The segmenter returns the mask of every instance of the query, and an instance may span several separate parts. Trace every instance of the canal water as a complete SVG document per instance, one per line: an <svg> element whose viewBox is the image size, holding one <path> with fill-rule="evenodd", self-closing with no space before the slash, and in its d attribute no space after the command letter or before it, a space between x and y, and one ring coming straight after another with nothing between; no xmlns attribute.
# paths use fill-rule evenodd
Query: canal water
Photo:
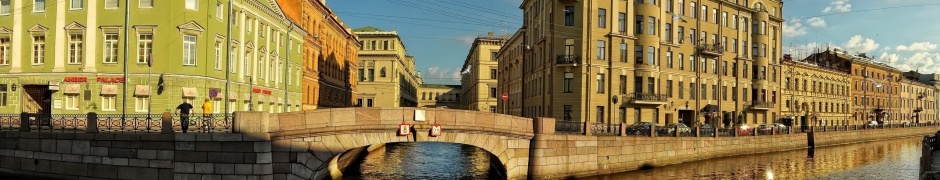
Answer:
<svg viewBox="0 0 940 180"><path fill-rule="evenodd" d="M895 179L903 180L917 179L918 175L921 137L909 138L817 148L811 151L807 149L719 158L658 167L648 170L640 170L588 177L580 179L756 179ZM403 143L389 144L384 148L369 154L360 166L352 168L357 172L347 172L344 179L504 179L504 170L493 164L498 164L498 158L480 148L459 144L426 142L428 143Z"/></svg>

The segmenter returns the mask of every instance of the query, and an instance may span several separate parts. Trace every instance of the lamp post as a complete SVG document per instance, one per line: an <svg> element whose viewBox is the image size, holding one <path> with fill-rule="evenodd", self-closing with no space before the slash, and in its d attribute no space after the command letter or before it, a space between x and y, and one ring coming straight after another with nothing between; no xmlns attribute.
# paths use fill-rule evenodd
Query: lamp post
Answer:
<svg viewBox="0 0 940 180"><path fill-rule="evenodd" d="M249 100L248 107L248 111L253 111L253 105L252 101L253 93L253 80L251 76L249 74L248 78L249 90L248 88L249 97L248 102Z"/></svg>

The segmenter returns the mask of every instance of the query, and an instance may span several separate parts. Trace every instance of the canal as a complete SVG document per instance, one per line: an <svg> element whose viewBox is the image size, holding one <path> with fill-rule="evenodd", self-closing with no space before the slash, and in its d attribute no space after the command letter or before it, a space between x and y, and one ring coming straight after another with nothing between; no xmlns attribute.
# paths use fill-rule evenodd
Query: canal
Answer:
<svg viewBox="0 0 940 180"><path fill-rule="evenodd" d="M582 179L917 179L918 175L921 136L901 139L816 148L814 151L806 149L760 154L718 158L659 167L648 170L640 170L581 178ZM354 172L346 172L344 179L503 179L505 170L498 168L498 158L480 148L459 144L426 142L428 143L401 143L389 144L384 148L371 152L359 166L350 168Z"/></svg>

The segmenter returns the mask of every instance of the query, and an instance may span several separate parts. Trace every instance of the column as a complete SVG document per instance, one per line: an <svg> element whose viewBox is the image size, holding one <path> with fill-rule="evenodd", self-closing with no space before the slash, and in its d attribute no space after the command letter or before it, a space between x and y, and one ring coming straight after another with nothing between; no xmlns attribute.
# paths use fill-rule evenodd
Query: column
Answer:
<svg viewBox="0 0 940 180"><path fill-rule="evenodd" d="M627 32L627 36L633 37L635 32L634 31L635 26L633 22L636 22L634 10L635 8L634 4L634 0L625 0L625 5L627 10L626 15L626 21L625 23L627 27L625 31Z"/></svg>
<svg viewBox="0 0 940 180"><path fill-rule="evenodd" d="M66 7L68 3L56 3L56 21L54 29L49 32L55 35L54 48L53 53L54 51L54 68L51 70L54 72L65 72L64 66L66 57L66 52L68 52L66 45L66 41L68 36L67 32L64 31L65 21ZM91 8L90 6L83 8Z"/></svg>
<svg viewBox="0 0 940 180"><path fill-rule="evenodd" d="M88 1L87 16L86 28L84 37L86 38L85 42L84 42L86 50L84 54L85 58L84 61L85 65L82 72L96 72L96 68L95 66L97 61L96 54L98 45L97 37L99 37L97 25L97 9L98 5L96 0ZM58 4L67 4L63 2ZM136 47L134 46L127 46L130 47Z"/></svg>

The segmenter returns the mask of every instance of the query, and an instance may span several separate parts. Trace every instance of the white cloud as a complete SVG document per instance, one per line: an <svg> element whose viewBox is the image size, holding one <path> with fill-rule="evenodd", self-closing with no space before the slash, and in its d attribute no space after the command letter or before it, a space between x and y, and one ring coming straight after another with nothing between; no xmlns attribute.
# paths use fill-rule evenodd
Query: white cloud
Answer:
<svg viewBox="0 0 940 180"><path fill-rule="evenodd" d="M478 37L475 35L465 35L463 36L459 36L455 39L458 41L465 44L472 44L475 40Z"/></svg>
<svg viewBox="0 0 940 180"><path fill-rule="evenodd" d="M849 2L849 0L834 0L830 5L824 8L822 12L822 13L839 12L847 12L851 11L852 6Z"/></svg>
<svg viewBox="0 0 940 180"><path fill-rule="evenodd" d="M902 45L897 46L896 50L899 51L929 51L933 50L937 48L937 45L929 42L915 42L908 46Z"/></svg>
<svg viewBox="0 0 940 180"><path fill-rule="evenodd" d="M877 49L880 45L873 40L868 38L865 38L860 35L855 35L847 41L844 45L846 49L845 50L853 54L869 52Z"/></svg>
<svg viewBox="0 0 940 180"><path fill-rule="evenodd" d="M936 69L940 68L940 64L936 63L940 60L940 53L924 52L918 52L913 55L902 60L894 65L898 68L903 71L913 70L917 70L923 73L934 73Z"/></svg>
<svg viewBox="0 0 940 180"><path fill-rule="evenodd" d="M810 26L819 27L826 27L827 25L826 21L823 19L819 17L815 17L811 18L806 21Z"/></svg>
<svg viewBox="0 0 940 180"><path fill-rule="evenodd" d="M880 60L886 62L890 64L892 63L896 63L900 58L900 55L898 54L883 52L879 58Z"/></svg>
<svg viewBox="0 0 940 180"><path fill-rule="evenodd" d="M442 68L438 66L434 66L427 69L427 73L422 73L422 78L427 82L441 83L450 84L459 84L460 78L460 68L452 68L450 69L446 68Z"/></svg>
<svg viewBox="0 0 940 180"><path fill-rule="evenodd" d="M807 33L806 29L801 22L797 19L793 19L786 21L783 25L783 36L786 37L794 37L804 35Z"/></svg>

